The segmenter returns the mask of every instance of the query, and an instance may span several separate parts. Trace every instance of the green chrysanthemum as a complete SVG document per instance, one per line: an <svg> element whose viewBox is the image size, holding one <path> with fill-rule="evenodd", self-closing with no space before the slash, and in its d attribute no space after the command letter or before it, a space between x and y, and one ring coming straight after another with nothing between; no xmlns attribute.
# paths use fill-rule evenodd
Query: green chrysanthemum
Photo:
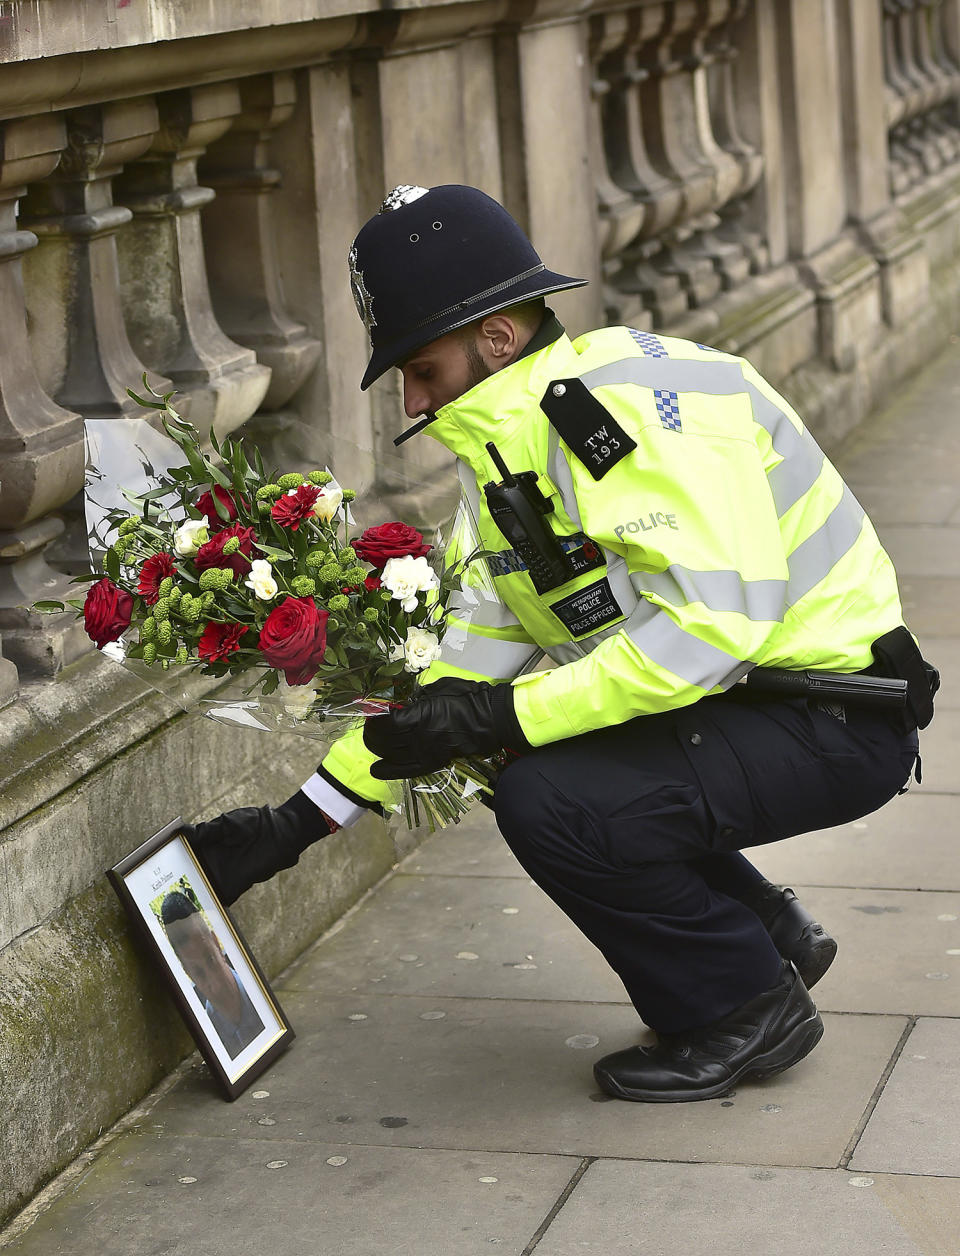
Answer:
<svg viewBox="0 0 960 1256"><path fill-rule="evenodd" d="M298 472L292 472L279 476L278 483L281 489L285 491L299 487L304 483L304 476Z"/></svg>

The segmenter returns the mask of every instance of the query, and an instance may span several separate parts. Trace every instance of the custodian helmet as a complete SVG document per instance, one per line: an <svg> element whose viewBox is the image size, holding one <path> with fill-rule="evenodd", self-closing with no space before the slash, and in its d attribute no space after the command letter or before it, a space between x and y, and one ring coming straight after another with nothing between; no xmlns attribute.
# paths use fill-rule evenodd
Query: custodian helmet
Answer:
<svg viewBox="0 0 960 1256"><path fill-rule="evenodd" d="M478 318L537 296L584 285L587 281L548 271L522 229L502 206L478 189L460 185L443 185L430 189L402 184L393 190L355 238L349 257L351 285L357 307L370 335L372 354L360 385L365 390L384 372L435 339Z"/></svg>

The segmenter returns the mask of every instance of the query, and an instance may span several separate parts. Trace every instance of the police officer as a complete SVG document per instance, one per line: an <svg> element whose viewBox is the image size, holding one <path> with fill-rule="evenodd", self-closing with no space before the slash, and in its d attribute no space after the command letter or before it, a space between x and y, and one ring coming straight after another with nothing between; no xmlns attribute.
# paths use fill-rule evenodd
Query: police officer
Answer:
<svg viewBox="0 0 960 1256"><path fill-rule="evenodd" d="M467 514L475 518L497 596L465 596L452 607L442 649L416 702L340 738L313 777L281 808L242 809L195 828L195 845L226 900L297 859L309 843L388 800L392 779L426 774L462 755L515 752L497 784L493 803L500 830L524 868L603 953L658 1041L608 1055L594 1066L598 1085L617 1098L661 1102L715 1098L744 1078L770 1076L803 1059L823 1034L822 1022L808 991L833 960L837 945L789 891L765 882L740 849L847 822L875 810L905 786L918 755L917 732L932 717L932 677L903 621L895 574L867 516L787 403L743 359L690 342L617 326L570 340L542 299L586 282L548 270L507 211L477 189L397 187L357 236L350 254L351 285L373 350L360 387L398 367L411 426L396 443L424 430L456 454ZM749 683L771 669L903 678L910 687L906 708L772 695ZM558 666L531 671L545 652Z"/></svg>

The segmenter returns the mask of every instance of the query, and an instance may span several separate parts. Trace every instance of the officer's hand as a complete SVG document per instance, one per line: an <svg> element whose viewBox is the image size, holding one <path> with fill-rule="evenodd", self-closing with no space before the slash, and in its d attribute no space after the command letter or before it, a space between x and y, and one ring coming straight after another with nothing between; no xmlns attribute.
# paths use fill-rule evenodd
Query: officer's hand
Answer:
<svg viewBox="0 0 960 1256"><path fill-rule="evenodd" d="M314 842L329 835L337 826L299 790L293 797L279 807L248 807L236 809L204 822L183 826L183 831L221 901L228 906L254 884L268 879L280 870L296 864L302 852Z"/></svg>
<svg viewBox="0 0 960 1256"><path fill-rule="evenodd" d="M518 751L530 749L514 713L511 686L447 678L425 687L409 705L385 715L367 718L363 734L365 746L380 759L371 768L371 774L380 779L412 778L435 772L457 758L477 755L487 756L507 747Z"/></svg>

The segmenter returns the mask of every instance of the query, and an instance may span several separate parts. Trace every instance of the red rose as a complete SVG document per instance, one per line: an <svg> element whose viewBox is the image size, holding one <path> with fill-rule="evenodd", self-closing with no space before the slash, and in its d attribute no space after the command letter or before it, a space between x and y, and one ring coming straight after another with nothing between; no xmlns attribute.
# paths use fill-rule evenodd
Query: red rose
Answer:
<svg viewBox="0 0 960 1256"><path fill-rule="evenodd" d="M159 587L164 578L176 576L176 568L174 559L169 553L161 552L148 558L141 567L137 593L142 596L148 605L153 605L159 598Z"/></svg>
<svg viewBox="0 0 960 1256"><path fill-rule="evenodd" d="M211 530L219 530L237 518L238 512L235 500L231 493L220 485L216 485L211 489L202 494L195 504L196 508L206 516ZM222 519L217 512L214 500L214 494L227 512L227 520ZM245 508L249 505L245 500L241 499Z"/></svg>
<svg viewBox="0 0 960 1256"><path fill-rule="evenodd" d="M134 603L133 595L119 588L109 577L105 577L89 587L83 609L84 627L89 636L101 650L104 645L118 640L130 625Z"/></svg>
<svg viewBox="0 0 960 1256"><path fill-rule="evenodd" d="M218 532L199 548L194 560L197 570L201 572L209 568L230 568L237 578L247 575L251 569L250 555L253 547L254 533L252 528L235 523ZM239 550L229 555L223 554L224 546L233 536L239 540Z"/></svg>
<svg viewBox="0 0 960 1256"><path fill-rule="evenodd" d="M296 598L288 596L282 603L271 611L260 632L259 647L269 665L283 670L288 684L299 685L308 683L315 674L326 650L326 624L330 613L324 609L319 609L311 597Z"/></svg>
<svg viewBox="0 0 960 1256"><path fill-rule="evenodd" d="M308 484L304 484L286 493L275 501L271 509L271 517L282 526L296 531L302 521L312 516L314 507L322 492L321 488Z"/></svg>
<svg viewBox="0 0 960 1256"><path fill-rule="evenodd" d="M382 586L382 581L380 576L374 575L368 575L364 581L364 586L365 590L371 592L380 590Z"/></svg>
<svg viewBox="0 0 960 1256"><path fill-rule="evenodd" d="M399 521L395 521L366 529L359 539L353 544L359 559L381 569L388 559L408 556L419 557L424 556L431 550L432 546L425 544L421 533L414 528Z"/></svg>
<svg viewBox="0 0 960 1256"><path fill-rule="evenodd" d="M248 627L238 624L227 624L208 622L198 642L198 654L201 659L210 662L226 659L229 655L239 649L239 638L248 631Z"/></svg>

